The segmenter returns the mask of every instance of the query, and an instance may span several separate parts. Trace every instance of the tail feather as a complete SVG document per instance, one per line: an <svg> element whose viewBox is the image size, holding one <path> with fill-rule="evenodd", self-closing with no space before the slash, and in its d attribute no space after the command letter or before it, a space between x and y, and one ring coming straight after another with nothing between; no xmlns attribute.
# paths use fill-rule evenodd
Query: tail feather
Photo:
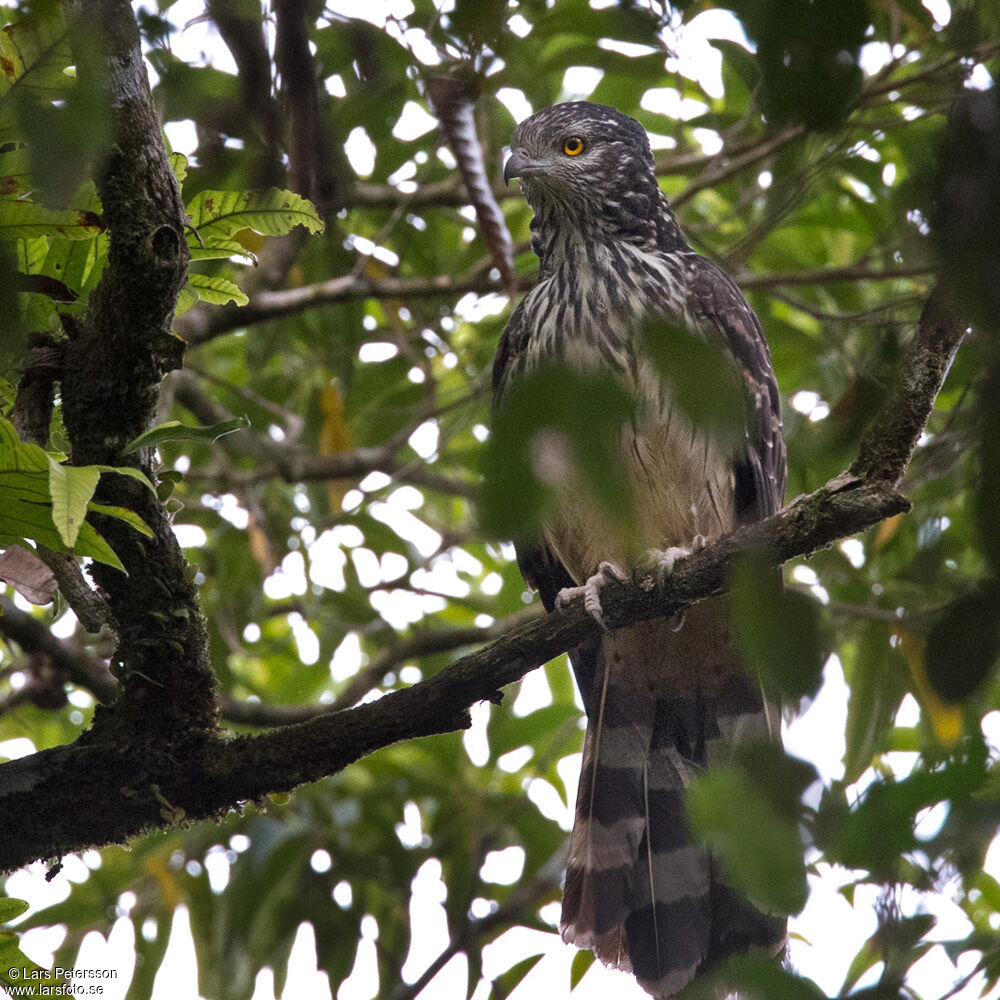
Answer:
<svg viewBox="0 0 1000 1000"><path fill-rule="evenodd" d="M784 919L767 917L724 882L711 856L692 842L685 811L684 791L691 779L708 765L724 761L740 741L778 736L777 715L756 686L722 662L715 676L724 678L706 693L697 685L678 683L676 675L663 682L664 661L677 662L672 653L687 653L695 632L689 620L682 642L673 637L668 623L646 623L604 638L592 668L593 687L583 692L589 718L563 897L561 931L565 941L594 949L603 963L634 973L640 985L656 998L670 998L698 973L726 955L753 946L779 949L785 934ZM714 645L707 654L730 657L726 646Z"/></svg>

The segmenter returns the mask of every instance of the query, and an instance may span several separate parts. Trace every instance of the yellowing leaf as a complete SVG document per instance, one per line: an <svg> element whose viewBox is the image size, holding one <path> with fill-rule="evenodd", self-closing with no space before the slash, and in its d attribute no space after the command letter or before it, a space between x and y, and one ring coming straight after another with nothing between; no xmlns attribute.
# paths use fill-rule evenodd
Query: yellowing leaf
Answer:
<svg viewBox="0 0 1000 1000"><path fill-rule="evenodd" d="M925 649L923 640L907 630L897 628L894 631L900 642L900 648L914 682L919 700L929 717L935 736L942 745L950 748L956 744L962 733L962 713L960 707L943 702L934 690L928 679L925 662Z"/></svg>
<svg viewBox="0 0 1000 1000"><path fill-rule="evenodd" d="M878 525L872 545L873 549L878 550L885 546L892 538L896 534L902 519L903 515L895 515L883 521Z"/></svg>
<svg viewBox="0 0 1000 1000"><path fill-rule="evenodd" d="M320 402L324 417L319 436L319 450L322 455L334 455L347 450L352 446L353 440L351 428L345 417L345 403L338 385L332 384L322 390ZM345 494L353 486L354 481L349 479L329 480L327 486L330 505L332 510L339 511Z"/></svg>

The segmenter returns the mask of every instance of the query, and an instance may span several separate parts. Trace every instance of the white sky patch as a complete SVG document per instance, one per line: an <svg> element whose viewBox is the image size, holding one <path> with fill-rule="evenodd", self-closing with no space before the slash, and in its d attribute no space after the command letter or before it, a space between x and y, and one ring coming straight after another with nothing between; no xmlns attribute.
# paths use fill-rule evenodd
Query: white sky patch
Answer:
<svg viewBox="0 0 1000 1000"><path fill-rule="evenodd" d="M413 160L408 160L392 174L387 178L387 182L391 185L398 186L403 193L411 193L416 190L416 185L413 180L417 173L417 163Z"/></svg>
<svg viewBox="0 0 1000 1000"><path fill-rule="evenodd" d="M218 894L224 891L229 882L231 865L224 849L220 848L214 848L207 853L204 862L205 868L209 881L210 887L213 893Z"/></svg>
<svg viewBox="0 0 1000 1000"><path fill-rule="evenodd" d="M328 851L324 849L318 849L311 854L310 862L310 866L313 871L321 874L329 871L332 866L332 858Z"/></svg>
<svg viewBox="0 0 1000 1000"><path fill-rule="evenodd" d="M300 552L294 551L287 554L282 561L281 566L270 576L264 582L263 588L266 596L273 600L280 600L305 594L307 587L304 558Z"/></svg>
<svg viewBox="0 0 1000 1000"><path fill-rule="evenodd" d="M648 111L659 114L678 120L688 120L704 113L709 109L703 102L690 98L682 98L679 92L673 87L662 87L648 90L644 93L640 101L640 107Z"/></svg>
<svg viewBox="0 0 1000 1000"><path fill-rule="evenodd" d="M789 930L805 939L792 936L789 942L790 960L797 971L814 979L827 994L836 995L842 984L846 967L844 955L855 955L876 928L877 923L872 906L876 893L869 893L869 886L858 886L855 895L856 904L853 908L837 889L853 880L850 872L820 862L820 876L808 875L810 897L802 913L790 919ZM831 933L831 928L836 928L836 933Z"/></svg>
<svg viewBox="0 0 1000 1000"><path fill-rule="evenodd" d="M414 5L408 0L365 0L361 3L356 0L330 0L325 5L326 10L331 13L362 19L379 27L384 27L388 18L406 19L415 11Z"/></svg>
<svg viewBox="0 0 1000 1000"><path fill-rule="evenodd" d="M249 523L249 512L241 506L237 497L232 494L225 494L219 498L218 514L226 520L240 530L245 530Z"/></svg>
<svg viewBox="0 0 1000 1000"><path fill-rule="evenodd" d="M339 592L344 590L346 586L344 571L347 559L344 547L354 548L364 541L361 532L353 526L337 526L323 532L316 540L309 545L310 565L309 573L310 581L316 585ZM353 532L344 530L353 527Z"/></svg>
<svg viewBox="0 0 1000 1000"><path fill-rule="evenodd" d="M403 821L395 825L395 831L400 842L404 847L413 848L420 846L424 838L420 810L413 801L406 801L403 808Z"/></svg>
<svg viewBox="0 0 1000 1000"><path fill-rule="evenodd" d="M373 257L391 266L397 266L401 261L396 253L375 243L368 238L352 233L345 242L353 249L364 255Z"/></svg>
<svg viewBox="0 0 1000 1000"><path fill-rule="evenodd" d="M4 757L8 760L20 760L21 757L26 757L30 754L35 752L36 747L27 736L16 736L11 740L5 740L0 743L0 757ZM17 877L12 874L11 878ZM8 880L8 888L10 883Z"/></svg>
<svg viewBox="0 0 1000 1000"><path fill-rule="evenodd" d="M377 149L374 144L362 126L356 126L349 134L344 144L344 149L350 164L359 177L369 177L374 169Z"/></svg>
<svg viewBox="0 0 1000 1000"><path fill-rule="evenodd" d="M748 49L752 48L738 20L726 10L709 10L701 13L679 29L670 47L676 57L679 72L689 79L696 80L708 96L721 99L724 95L721 71L722 63L722 53L709 43L713 39L726 39L737 43Z"/></svg>
<svg viewBox="0 0 1000 1000"><path fill-rule="evenodd" d="M783 728L784 745L789 754L810 761L816 768L822 780L827 784L840 779L844 774L843 759L846 749L844 734L849 693L839 658L832 654L826 662L823 673L823 683L818 693L806 710Z"/></svg>
<svg viewBox="0 0 1000 1000"><path fill-rule="evenodd" d="M515 14L507 18L507 27L516 35L521 38L525 37L530 33L532 26L521 14Z"/></svg>
<svg viewBox="0 0 1000 1000"><path fill-rule="evenodd" d="M562 829L569 830L572 825L575 811L574 807L575 797L574 790L570 789L570 803L564 802L560 794L554 786L546 780L539 778L532 778L528 783L526 793L528 797L545 817L559 824Z"/></svg>
<svg viewBox="0 0 1000 1000"><path fill-rule="evenodd" d="M387 502L397 505L407 510L415 510L423 506L424 500L423 494L414 487L408 485L404 485L393 491L387 498Z"/></svg>
<svg viewBox="0 0 1000 1000"><path fill-rule="evenodd" d="M500 769L512 774L514 774L521 770L531 760L534 755L534 747L526 745L510 751L500 756L497 761L497 765Z"/></svg>
<svg viewBox="0 0 1000 1000"><path fill-rule="evenodd" d="M354 632L348 632L336 650L331 660L330 667L331 677L337 682L343 681L355 675L362 665L362 655L359 636Z"/></svg>
<svg viewBox="0 0 1000 1000"><path fill-rule="evenodd" d="M692 133L706 155L713 156L719 153L722 149L724 144L720 135L712 129L700 128L693 128Z"/></svg>
<svg viewBox="0 0 1000 1000"><path fill-rule="evenodd" d="M412 983L421 975L433 959L447 947L450 941L447 924L447 919L443 904L447 897L447 891L442 876L442 868L439 860L432 858L421 865L410 885L411 894L409 902L411 938L410 950L401 970L404 982ZM464 984L461 990L449 992L440 992L441 984L436 976L433 986L421 995L430 999L431 995L450 996L465 996Z"/></svg>
<svg viewBox="0 0 1000 1000"><path fill-rule="evenodd" d="M937 26L943 27L950 23L952 14L951 7L948 0L922 0L922 4L932 15Z"/></svg>
<svg viewBox="0 0 1000 1000"><path fill-rule="evenodd" d="M426 615L442 611L447 605L444 598L426 594L417 594L401 590L377 590L370 595L370 604L391 627L402 630L418 622Z"/></svg>
<svg viewBox="0 0 1000 1000"><path fill-rule="evenodd" d="M860 568L864 565L866 558L864 544L858 539L854 538L850 538L842 541L838 546L854 568Z"/></svg>
<svg viewBox="0 0 1000 1000"><path fill-rule="evenodd" d="M409 446L422 458L429 460L437 453L439 438L439 427L435 421L426 421L415 429L408 439Z"/></svg>
<svg viewBox="0 0 1000 1000"><path fill-rule="evenodd" d="M378 558L374 552L368 548L360 547L351 551L351 557L360 585L366 588L374 587L382 582L381 567Z"/></svg>
<svg viewBox="0 0 1000 1000"><path fill-rule="evenodd" d="M189 158L193 156L198 146L198 139L196 126L194 120L186 119L179 121L165 122L163 127L172 152L182 153Z"/></svg>
<svg viewBox="0 0 1000 1000"><path fill-rule="evenodd" d="M893 54L892 46L888 43L880 41L872 41L862 45L859 54L859 64L866 75L871 76L883 69L892 60Z"/></svg>
<svg viewBox="0 0 1000 1000"><path fill-rule="evenodd" d="M543 668L528 672L522 679L519 688L518 695L512 707L512 711L516 716L523 717L532 713L553 703L553 697Z"/></svg>
<svg viewBox="0 0 1000 1000"><path fill-rule="evenodd" d="M471 591L469 583L457 575L454 565L449 559L436 559L430 569L422 567L415 570L411 576L413 586L435 593L457 598L466 598Z"/></svg>
<svg viewBox="0 0 1000 1000"><path fill-rule="evenodd" d="M507 307L509 300L508 296L492 293L481 296L471 292L465 295L456 303L454 312L461 320L471 323L476 323L489 316L496 316L503 312Z"/></svg>
<svg viewBox="0 0 1000 1000"><path fill-rule="evenodd" d="M653 54L659 51L656 47L648 45L622 41L618 39L602 38L597 41L598 48L622 54L629 57L636 57Z"/></svg>
<svg viewBox="0 0 1000 1000"><path fill-rule="evenodd" d="M974 66L966 83L969 88L974 89L985 90L993 86L994 81L993 77L985 65L981 63Z"/></svg>
<svg viewBox="0 0 1000 1000"><path fill-rule="evenodd" d="M317 662L320 650L318 638L300 614L296 612L288 615L288 622L296 642L300 661L306 665L311 665Z"/></svg>
<svg viewBox="0 0 1000 1000"><path fill-rule="evenodd" d="M332 1000L328 979L325 974L319 972L316 953L315 934L311 925L303 922L298 928L288 961L288 974L282 996L297 997L308 997L312 1000ZM368 942L373 951L375 946ZM359 967L355 964L355 974Z"/></svg>
<svg viewBox="0 0 1000 1000"><path fill-rule="evenodd" d="M487 734L487 730L490 714L490 706L485 702L478 702L471 707L471 726L463 733L463 745L471 763L478 767L482 767L489 763L490 752Z"/></svg>
<svg viewBox="0 0 1000 1000"><path fill-rule="evenodd" d="M375 470L364 477L359 484L359 489L367 493L380 490L387 486L392 482L391 477L381 471Z"/></svg>
<svg viewBox="0 0 1000 1000"><path fill-rule="evenodd" d="M387 342L370 342L361 345L358 352L359 360L364 363L382 363L396 356L399 352L398 345Z"/></svg>
<svg viewBox="0 0 1000 1000"><path fill-rule="evenodd" d="M336 98L342 98L346 96L346 89L344 81L342 77L339 73L335 73L324 79L324 87L329 95Z"/></svg>
<svg viewBox="0 0 1000 1000"><path fill-rule="evenodd" d="M575 97L585 97L590 95L597 87L603 76L603 70L588 66L572 66L567 68L564 74L562 84L562 90L567 99Z"/></svg>
<svg viewBox="0 0 1000 1000"><path fill-rule="evenodd" d="M422 106L413 100L408 100L404 105L400 115L392 130L393 137L404 142L413 141L437 127L439 121Z"/></svg>
<svg viewBox="0 0 1000 1000"><path fill-rule="evenodd" d="M203 547L207 542L207 535L203 529L198 525L186 524L178 524L174 523L172 528L178 543L183 548L194 548Z"/></svg>
<svg viewBox="0 0 1000 1000"><path fill-rule="evenodd" d="M511 885L519 879L524 868L525 850L516 844L503 849L488 852L480 869L479 875L484 881L498 884Z"/></svg>
<svg viewBox="0 0 1000 1000"><path fill-rule="evenodd" d="M155 979L151 1000L171 1000L179 996L198 996L195 948L191 931L188 909L185 905L180 905L174 910L168 946L161 965Z"/></svg>

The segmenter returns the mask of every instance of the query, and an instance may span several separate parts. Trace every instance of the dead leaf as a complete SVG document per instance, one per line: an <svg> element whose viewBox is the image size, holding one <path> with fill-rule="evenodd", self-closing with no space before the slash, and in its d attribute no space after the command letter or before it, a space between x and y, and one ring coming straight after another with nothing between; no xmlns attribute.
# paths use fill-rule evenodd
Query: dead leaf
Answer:
<svg viewBox="0 0 1000 1000"><path fill-rule="evenodd" d="M47 565L32 552L20 545L12 545L0 554L0 580L13 586L18 593L32 604L45 605L52 601L58 585L55 577Z"/></svg>

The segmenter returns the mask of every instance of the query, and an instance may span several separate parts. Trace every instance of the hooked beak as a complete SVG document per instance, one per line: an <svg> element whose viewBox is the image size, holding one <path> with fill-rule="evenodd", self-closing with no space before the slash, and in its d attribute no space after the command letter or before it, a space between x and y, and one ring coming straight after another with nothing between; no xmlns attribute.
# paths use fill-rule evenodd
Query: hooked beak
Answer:
<svg viewBox="0 0 1000 1000"><path fill-rule="evenodd" d="M550 161L532 159L523 149L514 149L505 164L503 174L505 184L509 185L510 180L528 174L544 170L551 166Z"/></svg>

